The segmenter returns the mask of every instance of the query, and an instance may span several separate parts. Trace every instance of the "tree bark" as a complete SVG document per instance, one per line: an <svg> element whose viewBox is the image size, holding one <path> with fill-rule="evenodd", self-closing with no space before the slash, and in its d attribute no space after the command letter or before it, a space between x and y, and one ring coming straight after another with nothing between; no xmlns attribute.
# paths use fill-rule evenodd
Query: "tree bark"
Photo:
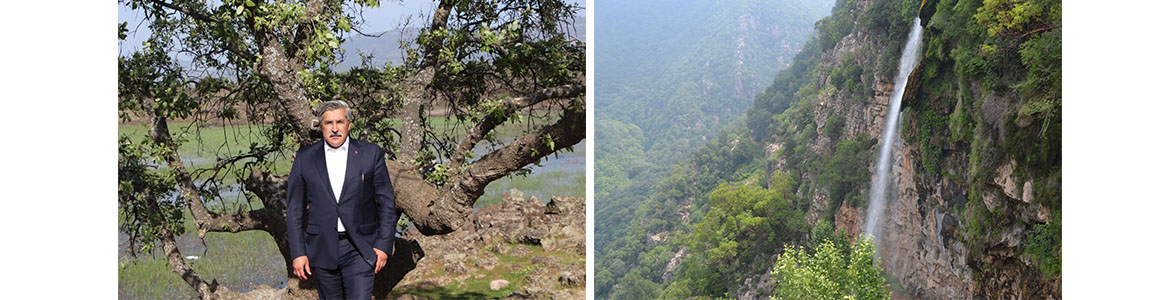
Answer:
<svg viewBox="0 0 1170 300"><path fill-rule="evenodd" d="M399 162L388 162L389 173L397 191L403 189L398 194L398 205L420 231L426 235L437 235L451 232L462 226L473 210L475 202L483 193L486 186L491 182L535 162L548 155L576 144L585 138L585 111L576 109L566 109L561 119L537 131L518 138L504 147L496 150L474 162L457 176L449 178L442 190L423 179L417 170L410 164ZM551 146L546 141L553 142Z"/></svg>

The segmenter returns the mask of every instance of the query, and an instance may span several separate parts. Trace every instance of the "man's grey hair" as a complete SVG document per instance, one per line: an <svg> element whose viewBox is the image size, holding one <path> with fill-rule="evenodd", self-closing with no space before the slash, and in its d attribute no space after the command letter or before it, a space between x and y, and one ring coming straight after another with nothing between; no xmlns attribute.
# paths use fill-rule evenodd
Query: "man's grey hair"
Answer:
<svg viewBox="0 0 1170 300"><path fill-rule="evenodd" d="M328 111L344 108L347 121L353 121L350 108L345 102L337 100L332 100L334 101L329 101L319 104L316 109L316 113L318 117L318 125L323 121L323 114Z"/></svg>

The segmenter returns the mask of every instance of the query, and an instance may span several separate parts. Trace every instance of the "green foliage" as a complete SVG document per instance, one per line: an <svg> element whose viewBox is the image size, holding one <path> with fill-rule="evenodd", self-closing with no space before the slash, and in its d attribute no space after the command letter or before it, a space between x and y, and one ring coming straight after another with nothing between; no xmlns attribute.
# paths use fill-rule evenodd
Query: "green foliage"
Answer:
<svg viewBox="0 0 1170 300"><path fill-rule="evenodd" d="M132 255L140 253L151 253L164 238L170 238L184 232L183 221L183 211L184 203L182 197L175 199L175 180L171 172L159 171L147 163L155 160L154 149L131 143L127 137L119 137L118 177L119 203L119 230L130 236L128 249Z"/></svg>
<svg viewBox="0 0 1170 300"><path fill-rule="evenodd" d="M982 6L973 17L981 23L987 25L986 31L988 36L1008 36L1024 34L1038 22L1043 22L1050 18L1061 19L1061 2L1053 0L1036 1L1018 0L985 0Z"/></svg>
<svg viewBox="0 0 1170 300"><path fill-rule="evenodd" d="M824 170L818 177L818 182L829 187L830 197L830 204L828 208L830 212L836 211L844 200L849 200L852 205L857 205L865 195L864 188L870 183L870 175L868 168L874 156L871 150L877 141L863 133L855 139L839 141L832 154L826 158Z"/></svg>
<svg viewBox="0 0 1170 300"><path fill-rule="evenodd" d="M916 118L918 130L917 135L918 144L921 152L922 166L930 176L937 176L940 172L941 150L941 143L943 142L946 132L948 119L944 116L942 116L929 109L925 109L918 118Z"/></svg>
<svg viewBox="0 0 1170 300"><path fill-rule="evenodd" d="M618 281L618 283L614 289L613 298L616 299L653 299L658 297L662 291L660 285L652 281L643 278L640 272L635 271L628 273Z"/></svg>
<svg viewBox="0 0 1170 300"><path fill-rule="evenodd" d="M368 62L355 69L339 72L337 63L344 51L339 47L358 25L363 7L377 6L379 1L264 1L242 0L204 1L179 0L171 1L123 0L118 2L146 18L139 24L119 23L119 39L124 39L131 26L150 32L141 49L118 58L118 108L121 122L150 124L154 120L190 120L190 130L173 131L174 145L155 145L149 140L120 141L119 230L148 245L159 238L176 238L183 233L182 206L192 200L218 204L215 213L256 214L267 209L239 184L256 169L277 176L286 173L290 152L318 137L305 118L306 109L325 100L342 100L356 109L352 135L379 145L394 159L410 163L415 157L394 158L404 134L415 134L427 156L418 162L426 179L439 184L447 182L451 158L468 156L468 150L456 154L453 146L465 137L446 134L428 124L419 132L402 131L403 104L407 90L419 92L408 98L421 99L420 115L437 110L431 105L440 105L456 115L444 129L462 133L486 117L507 118L499 123L527 120L530 132L543 127L561 116L556 110L583 110L583 96L528 110L528 116L498 110L501 95L523 95L548 87L584 84L585 46L568 32L581 6L557 0L445 1L455 13L421 33L416 41L404 43L406 60L400 65L371 66ZM162 165L161 153L193 162L188 167L202 200L171 193L176 175ZM268 230L285 226L279 219L268 218L242 228ZM257 136L228 134L240 121L261 129ZM227 207L220 190L238 191L244 207ZM197 132L199 127L225 132L214 146ZM502 126L491 125L482 140L496 147ZM212 152L191 156L185 149L188 145ZM553 140L548 134L541 141L543 146L555 146ZM204 230L226 230L232 224ZM492 90L483 89L491 82Z"/></svg>
<svg viewBox="0 0 1170 300"><path fill-rule="evenodd" d="M1033 233L1029 234L1025 240L1024 244L1025 252L1036 264L1040 271L1050 278L1054 277L1061 274L1061 254L1062 250L1061 219L1061 213L1057 210L1051 222L1042 224L1036 224L1033 228Z"/></svg>
<svg viewBox="0 0 1170 300"><path fill-rule="evenodd" d="M772 176L767 189L755 184L722 184L710 194L710 210L686 237L687 247L694 255L683 264L684 272L678 281L694 283L684 286L668 285L668 291L672 296L697 295L718 296L735 289L735 283L740 281L745 272L763 272L759 264L754 264L755 259L777 248L795 233L805 230L800 217L801 213L793 209L791 204L795 198L793 191L794 181L787 173L778 172Z"/></svg>
<svg viewBox="0 0 1170 300"><path fill-rule="evenodd" d="M1031 102L1027 107L1027 113L1047 116L1055 109L1060 108L1062 67L1061 60L1062 45L1061 30L1039 33L1036 38L1029 39L1022 44L1019 50L1022 64L1026 69L1026 76L1023 82L1018 85L1019 89Z"/></svg>
<svg viewBox="0 0 1170 300"><path fill-rule="evenodd" d="M773 278L777 280L771 299L889 299L891 294L880 269L880 258L875 257L875 249L868 236L863 236L852 247L829 240L820 243L811 253L801 248L786 246L783 253L779 255L772 273Z"/></svg>
<svg viewBox="0 0 1170 300"><path fill-rule="evenodd" d="M799 219L798 215L791 210L789 202L796 197L791 193L793 181L787 174L777 173L772 189L765 189L757 185L734 185L722 184L710 194L711 208L701 222L697 224L689 239L691 249L707 249L707 257L718 263L729 263L738 257L745 256L741 251L755 249L757 245L767 244L771 238L785 231L786 220L790 218Z"/></svg>
<svg viewBox="0 0 1170 300"><path fill-rule="evenodd" d="M950 134L947 140L953 142L966 141L972 139L974 127L975 126L974 122L968 114L969 109L967 108L969 100L966 101L960 100L954 111L948 119L947 130Z"/></svg>
<svg viewBox="0 0 1170 300"><path fill-rule="evenodd" d="M726 135L709 142L681 165L667 168L673 175L662 184L639 184L635 176L621 182L628 190L651 194L637 209L619 206L610 210L629 216L637 229L618 236L610 263L601 264L618 279L630 268L661 264L661 245L686 246L688 255L664 283L661 298L726 297L755 266L742 266L759 246L748 243L774 240L741 238L734 236L769 221L753 219L749 208L737 205L745 215L729 214L724 207L733 206L735 193L750 194L759 199L776 188L753 187L761 182L750 175L761 160L750 154L736 154L746 135L755 144L779 144L779 151L767 159L769 166L783 161L783 171L792 176L791 192L799 191L803 196L791 198L790 210L800 212L810 208L811 197L819 187L828 187L832 211L844 201L862 199L870 178L857 170L868 170L871 148L876 141L865 137L842 141L845 120L831 111L820 129L814 120L823 113L817 105L829 94L851 100L869 96L867 79L893 78L908 32L921 0L875 0L865 11L858 11L856 1L841 0L833 7L832 16L817 22L817 33L748 108L742 124L748 135L737 129L726 130L740 135ZM967 201L955 208L961 216L961 237L975 255L981 255L985 241L1013 224L1011 207L989 210L982 200L997 167L1012 158L1024 163L1017 171L1034 180L1035 202L1059 212L1060 200L1060 98L1060 55L1060 31L1059 1L1017 1L939 0L925 36L925 60L920 99L904 124L903 137L919 146L922 171L929 176L941 175L943 166L965 169L968 173L947 175L966 189ZM806 257L838 255L845 264L854 251L826 218L811 230ZM848 53L844 62L834 61L820 66L820 58L846 36L861 31L887 47ZM646 242L648 233L660 233L652 228L680 228L676 213L684 211L668 204L676 199L688 199L690 220L700 220L683 239L657 243ZM1048 252L1053 228L1036 226L1030 236L1036 253ZM797 295L798 300L819 296L831 298L888 298L888 292L841 295L826 293ZM984 115L984 101L1002 101L1007 110L1000 121ZM832 146L827 153L812 144L827 138ZM980 13L995 16L1007 14L1007 21L974 17ZM702 92L697 87L677 84L684 93ZM1028 259L1051 268L1051 261L1042 262L1032 253ZM646 127L640 127L648 139L658 136ZM956 152L943 154L943 145L955 146ZM815 251L828 244L837 246L827 251ZM689 120L675 125L692 126L698 123ZM655 215L670 218L662 221L649 217ZM640 97L662 96L645 92ZM633 119L620 119L624 123L634 124ZM648 154L655 147L641 147ZM863 65L855 63L862 60L874 63ZM634 97L611 101L631 101ZM646 173L626 172L626 176ZM655 282L658 276L645 276Z"/></svg>
<svg viewBox="0 0 1170 300"><path fill-rule="evenodd" d="M819 50L823 51L831 48L837 44L840 40L853 31L854 21L848 17L852 8L856 6L856 0L837 0L830 17L827 17L816 22L816 28L818 35Z"/></svg>
<svg viewBox="0 0 1170 300"><path fill-rule="evenodd" d="M982 200L983 195L974 185L969 187L967 204L962 213L963 227L965 230L964 238L965 244L971 253L982 253L984 240L989 236L995 223L995 219Z"/></svg>
<svg viewBox="0 0 1170 300"><path fill-rule="evenodd" d="M803 58L789 59L812 32L814 21L827 13L829 7L801 0L708 2L669 0L598 3L593 9L597 17L594 35L597 39L595 83L597 104L595 181L596 211L595 244L597 270L606 270L613 280L596 285L597 298L613 298L617 282L635 267L647 267L646 280L661 282L661 271L682 245L689 223L698 222L709 209L708 194L721 183L742 181L763 170L764 150L759 138L773 134L773 116L784 109L799 86L762 96L756 94L770 84L781 64L807 68L816 62L811 51ZM753 95L762 106L750 113L751 132L739 117L752 102ZM651 241L647 236L676 231L680 235L666 234L667 240ZM751 17L751 22L743 24L744 17ZM742 39L743 44L726 42Z"/></svg>
<svg viewBox="0 0 1170 300"><path fill-rule="evenodd" d="M785 111L801 97L796 93L811 81L811 72L815 70L818 63L815 48L817 44L810 42L804 45L801 51L797 53L789 67L778 72L772 83L761 93L756 96L752 106L748 109L746 119L747 125L756 141L762 141L781 130L775 117Z"/></svg>
<svg viewBox="0 0 1170 300"><path fill-rule="evenodd" d="M832 142L837 142L840 137L841 133L845 124L844 120L840 117L836 115L832 115L826 120L823 131L830 140Z"/></svg>
<svg viewBox="0 0 1170 300"><path fill-rule="evenodd" d="M661 295L659 299L685 299L697 293L694 290L695 284L691 278L684 278L682 279L671 282Z"/></svg>
<svg viewBox="0 0 1170 300"><path fill-rule="evenodd" d="M814 251L819 248L821 244L830 242L839 245L849 245L849 237L844 234L843 232L835 231L833 224L825 219L820 219L812 230L811 237L809 241L809 248Z"/></svg>
<svg viewBox="0 0 1170 300"><path fill-rule="evenodd" d="M877 35L887 46L882 50L878 61L879 71L879 76L891 81L896 75L898 63L902 48L906 41L911 24L920 2L912 0L875 0L860 16L857 20L861 29L871 34Z"/></svg>
<svg viewBox="0 0 1170 300"><path fill-rule="evenodd" d="M861 65L857 63L852 55L830 72L831 84L838 89L846 91L850 95L848 98L862 104L869 98L873 96L874 92L870 86L869 82L865 79L870 77L870 73Z"/></svg>

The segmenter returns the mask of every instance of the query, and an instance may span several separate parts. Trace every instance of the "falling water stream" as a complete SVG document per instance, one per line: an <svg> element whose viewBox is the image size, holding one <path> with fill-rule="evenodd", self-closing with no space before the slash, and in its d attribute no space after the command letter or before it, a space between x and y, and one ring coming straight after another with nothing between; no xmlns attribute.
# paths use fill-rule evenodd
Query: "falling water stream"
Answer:
<svg viewBox="0 0 1170 300"><path fill-rule="evenodd" d="M893 145L896 140L899 125L901 101L911 72L913 71L918 60L921 42L921 37L923 28L920 24L920 20L916 17L913 22L913 26L901 56L894 92L890 99L885 126L883 131L882 142L878 159L877 169L873 176L865 225L863 233L876 237L879 223L886 206L888 194L887 190L890 185Z"/></svg>

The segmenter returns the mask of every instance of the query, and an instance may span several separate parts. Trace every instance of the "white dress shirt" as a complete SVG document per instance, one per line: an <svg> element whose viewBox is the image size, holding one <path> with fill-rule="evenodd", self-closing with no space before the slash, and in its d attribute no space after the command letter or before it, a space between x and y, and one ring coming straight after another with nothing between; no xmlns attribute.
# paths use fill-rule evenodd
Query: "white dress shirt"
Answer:
<svg viewBox="0 0 1170 300"><path fill-rule="evenodd" d="M330 183L332 187L335 200L339 202L342 190L344 184L348 157L347 152L349 141L348 136L344 143L339 147L335 149L330 146L328 142L324 142L327 171ZM337 228L338 232L345 232L346 230L339 216L337 223Z"/></svg>

